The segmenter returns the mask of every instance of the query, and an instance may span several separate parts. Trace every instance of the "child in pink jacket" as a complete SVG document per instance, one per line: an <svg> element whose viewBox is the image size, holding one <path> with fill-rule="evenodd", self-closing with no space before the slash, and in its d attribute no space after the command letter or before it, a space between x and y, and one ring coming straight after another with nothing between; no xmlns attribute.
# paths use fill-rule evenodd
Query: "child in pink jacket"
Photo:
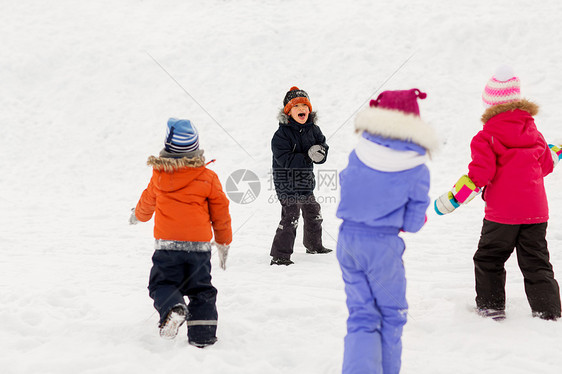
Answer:
<svg viewBox="0 0 562 374"><path fill-rule="evenodd" d="M472 160L468 167L468 176L463 176L448 195L437 200L435 207L438 214L448 213L458 205L468 201L482 190L482 198L486 201L484 221L478 248L474 256L476 287L476 305L480 314L500 320L505 318L505 291L506 273L504 264L516 248L518 263L524 278L525 291L534 316L549 320L556 320L562 315L559 289L549 258L546 237L548 214L548 205L543 178L552 172L559 155L551 150L532 119L538 112L538 105L521 98L519 78L515 77L512 68L504 66L499 68L494 76L488 81L483 94L483 102L487 108L482 116L483 129L474 136L471 143Z"/></svg>

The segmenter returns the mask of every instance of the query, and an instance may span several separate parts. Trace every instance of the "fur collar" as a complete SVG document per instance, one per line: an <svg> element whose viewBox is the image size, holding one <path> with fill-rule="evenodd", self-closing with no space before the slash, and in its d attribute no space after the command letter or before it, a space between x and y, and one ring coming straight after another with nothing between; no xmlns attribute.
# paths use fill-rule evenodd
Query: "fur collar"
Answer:
<svg viewBox="0 0 562 374"><path fill-rule="evenodd" d="M180 158L172 158L162 157L150 156L147 161L147 165L152 166L156 170L167 172L172 172L181 168L187 167L194 168L205 166L205 157L201 155L202 156L198 156L190 158L186 157Z"/></svg>
<svg viewBox="0 0 562 374"><path fill-rule="evenodd" d="M439 148L439 140L435 131L430 125L426 123L419 117L412 114L406 114L400 111L373 107L367 107L357 114L355 121L355 126L356 132L366 131L372 134L388 138L401 140L414 143L419 145L426 149L430 155Z"/></svg>
<svg viewBox="0 0 562 374"><path fill-rule="evenodd" d="M535 116L538 112L539 108L538 105L525 99L517 101L503 104L495 105L486 109L481 118L481 122L485 123L495 116L501 113L518 109L528 112L531 116Z"/></svg>
<svg viewBox="0 0 562 374"><path fill-rule="evenodd" d="M285 125L289 123L289 115L285 114L283 108L281 108L278 115L278 120L280 124L284 124ZM312 111L309 115L309 120L311 120L312 124L316 124L318 118L317 113L316 111Z"/></svg>

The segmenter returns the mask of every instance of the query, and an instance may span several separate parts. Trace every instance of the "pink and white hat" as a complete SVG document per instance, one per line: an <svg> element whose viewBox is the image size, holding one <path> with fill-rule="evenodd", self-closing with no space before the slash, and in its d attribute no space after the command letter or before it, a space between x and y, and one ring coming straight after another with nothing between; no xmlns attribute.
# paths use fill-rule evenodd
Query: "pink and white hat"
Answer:
<svg viewBox="0 0 562 374"><path fill-rule="evenodd" d="M428 95L416 88L408 90L384 91L378 96L376 100L371 100L368 106L386 110L398 111L402 115L412 115L420 118L420 114L417 99L425 99Z"/></svg>
<svg viewBox="0 0 562 374"><path fill-rule="evenodd" d="M391 139L401 140L417 144L421 146L430 152L437 150L439 146L439 140L432 126L421 119L418 101L427 97L426 93L414 88L415 89L384 91L375 100L371 100L368 107L360 110L355 119L355 131L361 133L365 131L373 135Z"/></svg>
<svg viewBox="0 0 562 374"><path fill-rule="evenodd" d="M503 65L498 68L492 78L486 84L482 97L483 102L486 107L490 107L495 105L507 103L521 100L520 83L519 78L515 76L513 69L509 66Z"/></svg>

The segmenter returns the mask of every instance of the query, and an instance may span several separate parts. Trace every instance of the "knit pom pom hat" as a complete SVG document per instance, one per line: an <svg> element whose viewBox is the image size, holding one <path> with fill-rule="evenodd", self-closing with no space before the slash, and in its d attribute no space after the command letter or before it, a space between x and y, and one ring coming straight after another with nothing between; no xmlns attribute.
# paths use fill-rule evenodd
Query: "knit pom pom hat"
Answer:
<svg viewBox="0 0 562 374"><path fill-rule="evenodd" d="M384 91L378 96L376 100L371 100L369 105L372 107L377 107L382 109L395 110L401 112L404 114L411 114L419 117L420 115L417 99L426 99L427 94L417 89L410 89L412 90L389 91Z"/></svg>
<svg viewBox="0 0 562 374"><path fill-rule="evenodd" d="M482 97L484 106L488 108L495 105L518 101L521 100L520 81L518 77L516 77L512 68L506 65L499 66L494 74L486 84Z"/></svg>
<svg viewBox="0 0 562 374"><path fill-rule="evenodd" d="M199 138L197 129L193 125L190 120L186 120L173 118L170 118L167 123L167 128L165 144L165 151L174 154L186 154L198 150L199 146Z"/></svg>
<svg viewBox="0 0 562 374"><path fill-rule="evenodd" d="M373 135L377 135L386 138L401 140L411 142L421 146L430 152L435 151L438 147L438 139L434 129L428 124L420 118L420 113L418 103L418 99L425 99L427 94L415 88L408 90L384 91L376 99L370 101L369 107L359 112L355 120L355 125L356 131L360 132L365 131Z"/></svg>
<svg viewBox="0 0 562 374"><path fill-rule="evenodd" d="M287 114L289 113L292 107L300 103L306 104L309 108L310 111L312 111L312 106L309 100L308 94L304 90L300 90L297 86L293 86L286 94L283 101L284 109L284 113Z"/></svg>

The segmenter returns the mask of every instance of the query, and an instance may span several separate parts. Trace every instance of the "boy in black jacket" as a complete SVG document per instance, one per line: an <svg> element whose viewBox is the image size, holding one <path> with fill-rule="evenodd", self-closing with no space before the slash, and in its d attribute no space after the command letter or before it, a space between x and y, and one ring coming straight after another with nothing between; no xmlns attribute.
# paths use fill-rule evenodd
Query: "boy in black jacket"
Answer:
<svg viewBox="0 0 562 374"><path fill-rule="evenodd" d="M314 197L315 178L313 170L313 163L321 164L326 161L328 146L324 135L316 124L316 112L312 112L312 107L307 93L293 86L287 93L283 102L284 107L279 114L279 128L274 135L272 140L273 164L273 175L276 192L282 207L281 219L274 238L270 254L272 258L271 265L289 265L294 263L289 259L293 251L300 210L302 210L304 222L304 232L303 243L306 248L306 252L311 254L332 252L322 245L322 218L319 205Z"/></svg>

